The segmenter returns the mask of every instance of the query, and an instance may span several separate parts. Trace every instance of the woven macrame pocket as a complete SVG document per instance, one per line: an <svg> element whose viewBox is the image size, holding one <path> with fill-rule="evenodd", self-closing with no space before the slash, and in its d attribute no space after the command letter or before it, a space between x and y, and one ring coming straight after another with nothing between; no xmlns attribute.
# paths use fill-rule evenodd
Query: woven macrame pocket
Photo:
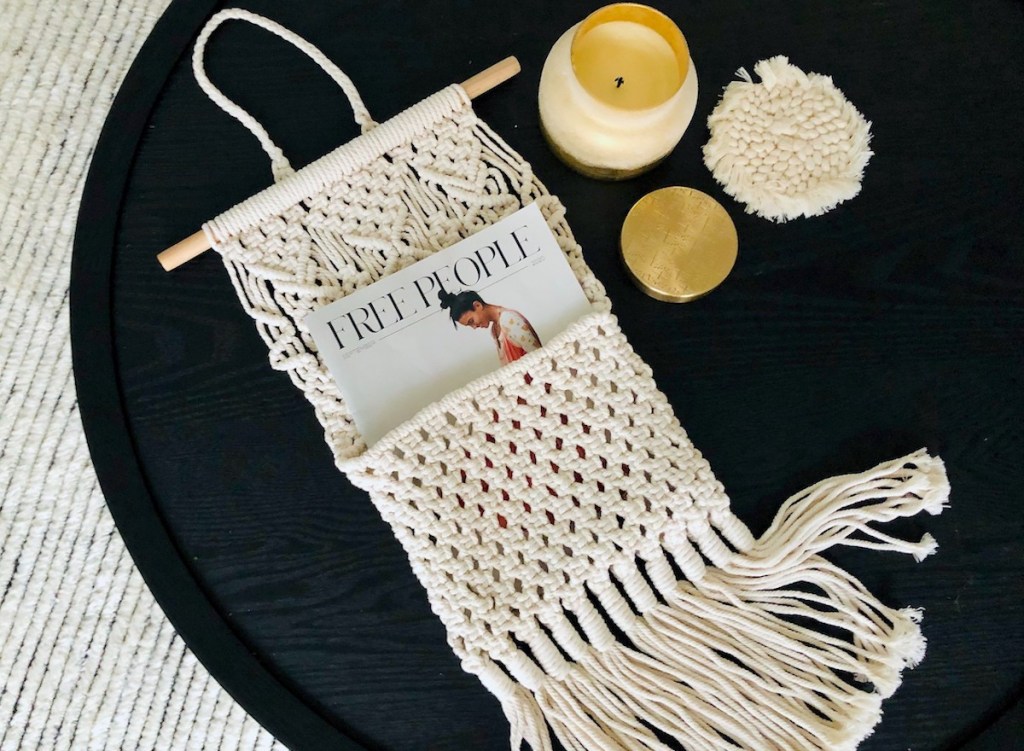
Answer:
<svg viewBox="0 0 1024 751"><path fill-rule="evenodd" d="M510 722L512 747L551 748L549 728L570 751L697 749L852 749L880 718L880 701L899 685L901 671L924 655L917 611L887 608L852 577L817 554L841 543L926 556L936 547L929 535L917 543L891 538L872 524L943 507L949 493L942 462L921 451L864 472L825 480L785 501L772 527L757 540L732 513L724 489L689 440L649 368L625 338L565 219L564 207L535 177L529 165L476 116L462 87L450 86L380 125L371 120L349 79L312 46L269 20L233 9L216 14L200 35L194 58L197 79L215 101L254 132L271 158L276 184L203 225L268 348L271 366L286 371L314 408L338 467L368 495L402 544L462 664L497 696ZM363 440L304 323L305 315L492 224L531 202L538 205L594 311L523 357L444 396L370 446ZM296 173L253 118L213 87L202 70L202 52L213 28L231 18L249 20L296 44L324 67L348 95L364 134Z"/></svg>
<svg viewBox="0 0 1024 751"><path fill-rule="evenodd" d="M489 655L512 669L523 665L516 641L536 647L545 668L565 667L564 661L538 641L543 629L561 631L563 612L596 627L586 593L606 590L614 571L644 607L656 599L637 574L637 558L654 561L665 552L694 579L703 575L704 565L694 543L723 563L731 555L727 543L747 547L751 537L729 512L728 500L707 464L691 444L646 365L631 348L612 315L600 312L583 318L536 351L446 396L385 436L368 451L339 465L355 484L365 489L406 548L457 653L473 662ZM658 576L676 580L664 566ZM615 608L613 618L629 612Z"/></svg>

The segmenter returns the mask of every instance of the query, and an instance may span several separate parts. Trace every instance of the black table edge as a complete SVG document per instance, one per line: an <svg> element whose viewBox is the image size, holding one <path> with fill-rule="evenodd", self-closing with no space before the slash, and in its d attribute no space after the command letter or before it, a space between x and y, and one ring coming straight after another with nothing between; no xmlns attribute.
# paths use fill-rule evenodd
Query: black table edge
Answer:
<svg viewBox="0 0 1024 751"><path fill-rule="evenodd" d="M234 631L205 592L165 525L143 472L126 417L121 385L117 374L112 305L112 282L119 216L134 156L150 115L166 82L165 74L190 47L201 26L220 3L210 0L177 0L166 9L130 67L107 116L91 162L76 225L70 284L70 326L73 366L78 403L91 457L110 512L140 573L172 625L205 668L232 697L281 742L293 749L362 749L366 748L321 716L271 672Z"/></svg>

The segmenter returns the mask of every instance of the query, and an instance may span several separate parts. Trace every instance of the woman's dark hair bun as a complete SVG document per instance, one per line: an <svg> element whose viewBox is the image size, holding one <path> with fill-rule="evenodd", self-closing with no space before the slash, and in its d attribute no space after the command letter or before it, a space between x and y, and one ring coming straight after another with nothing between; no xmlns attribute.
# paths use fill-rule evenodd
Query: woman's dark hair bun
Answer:
<svg viewBox="0 0 1024 751"><path fill-rule="evenodd" d="M448 309L452 321L454 325L465 312L473 310L473 304L478 301L483 305L487 305L476 291L470 290L464 290L456 294L452 294L441 288L438 297L441 308Z"/></svg>

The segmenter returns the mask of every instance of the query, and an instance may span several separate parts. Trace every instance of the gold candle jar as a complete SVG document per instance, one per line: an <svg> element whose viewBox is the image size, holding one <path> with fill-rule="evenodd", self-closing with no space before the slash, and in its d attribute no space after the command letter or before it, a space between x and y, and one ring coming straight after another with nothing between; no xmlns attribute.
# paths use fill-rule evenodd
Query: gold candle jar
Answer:
<svg viewBox="0 0 1024 751"><path fill-rule="evenodd" d="M650 169L666 157L678 143L693 116L697 97L697 78L685 38L676 24L661 12L640 4L621 3L602 7L565 32L548 55L541 76L538 98L542 131L553 151L568 165L587 176L611 180L627 179Z"/></svg>

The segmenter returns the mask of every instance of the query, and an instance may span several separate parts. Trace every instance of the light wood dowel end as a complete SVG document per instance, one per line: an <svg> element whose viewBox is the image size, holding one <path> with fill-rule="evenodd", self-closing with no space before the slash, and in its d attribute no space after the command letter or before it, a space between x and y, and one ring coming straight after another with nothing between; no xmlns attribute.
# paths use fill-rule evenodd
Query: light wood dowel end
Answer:
<svg viewBox="0 0 1024 751"><path fill-rule="evenodd" d="M461 85L471 99L475 98L486 92L519 73L521 69L520 65L516 57L510 56L495 64L466 80Z"/></svg>
<svg viewBox="0 0 1024 751"><path fill-rule="evenodd" d="M157 255L157 259L165 271L170 271L210 249L210 244L203 230L200 230L187 238L166 249Z"/></svg>

